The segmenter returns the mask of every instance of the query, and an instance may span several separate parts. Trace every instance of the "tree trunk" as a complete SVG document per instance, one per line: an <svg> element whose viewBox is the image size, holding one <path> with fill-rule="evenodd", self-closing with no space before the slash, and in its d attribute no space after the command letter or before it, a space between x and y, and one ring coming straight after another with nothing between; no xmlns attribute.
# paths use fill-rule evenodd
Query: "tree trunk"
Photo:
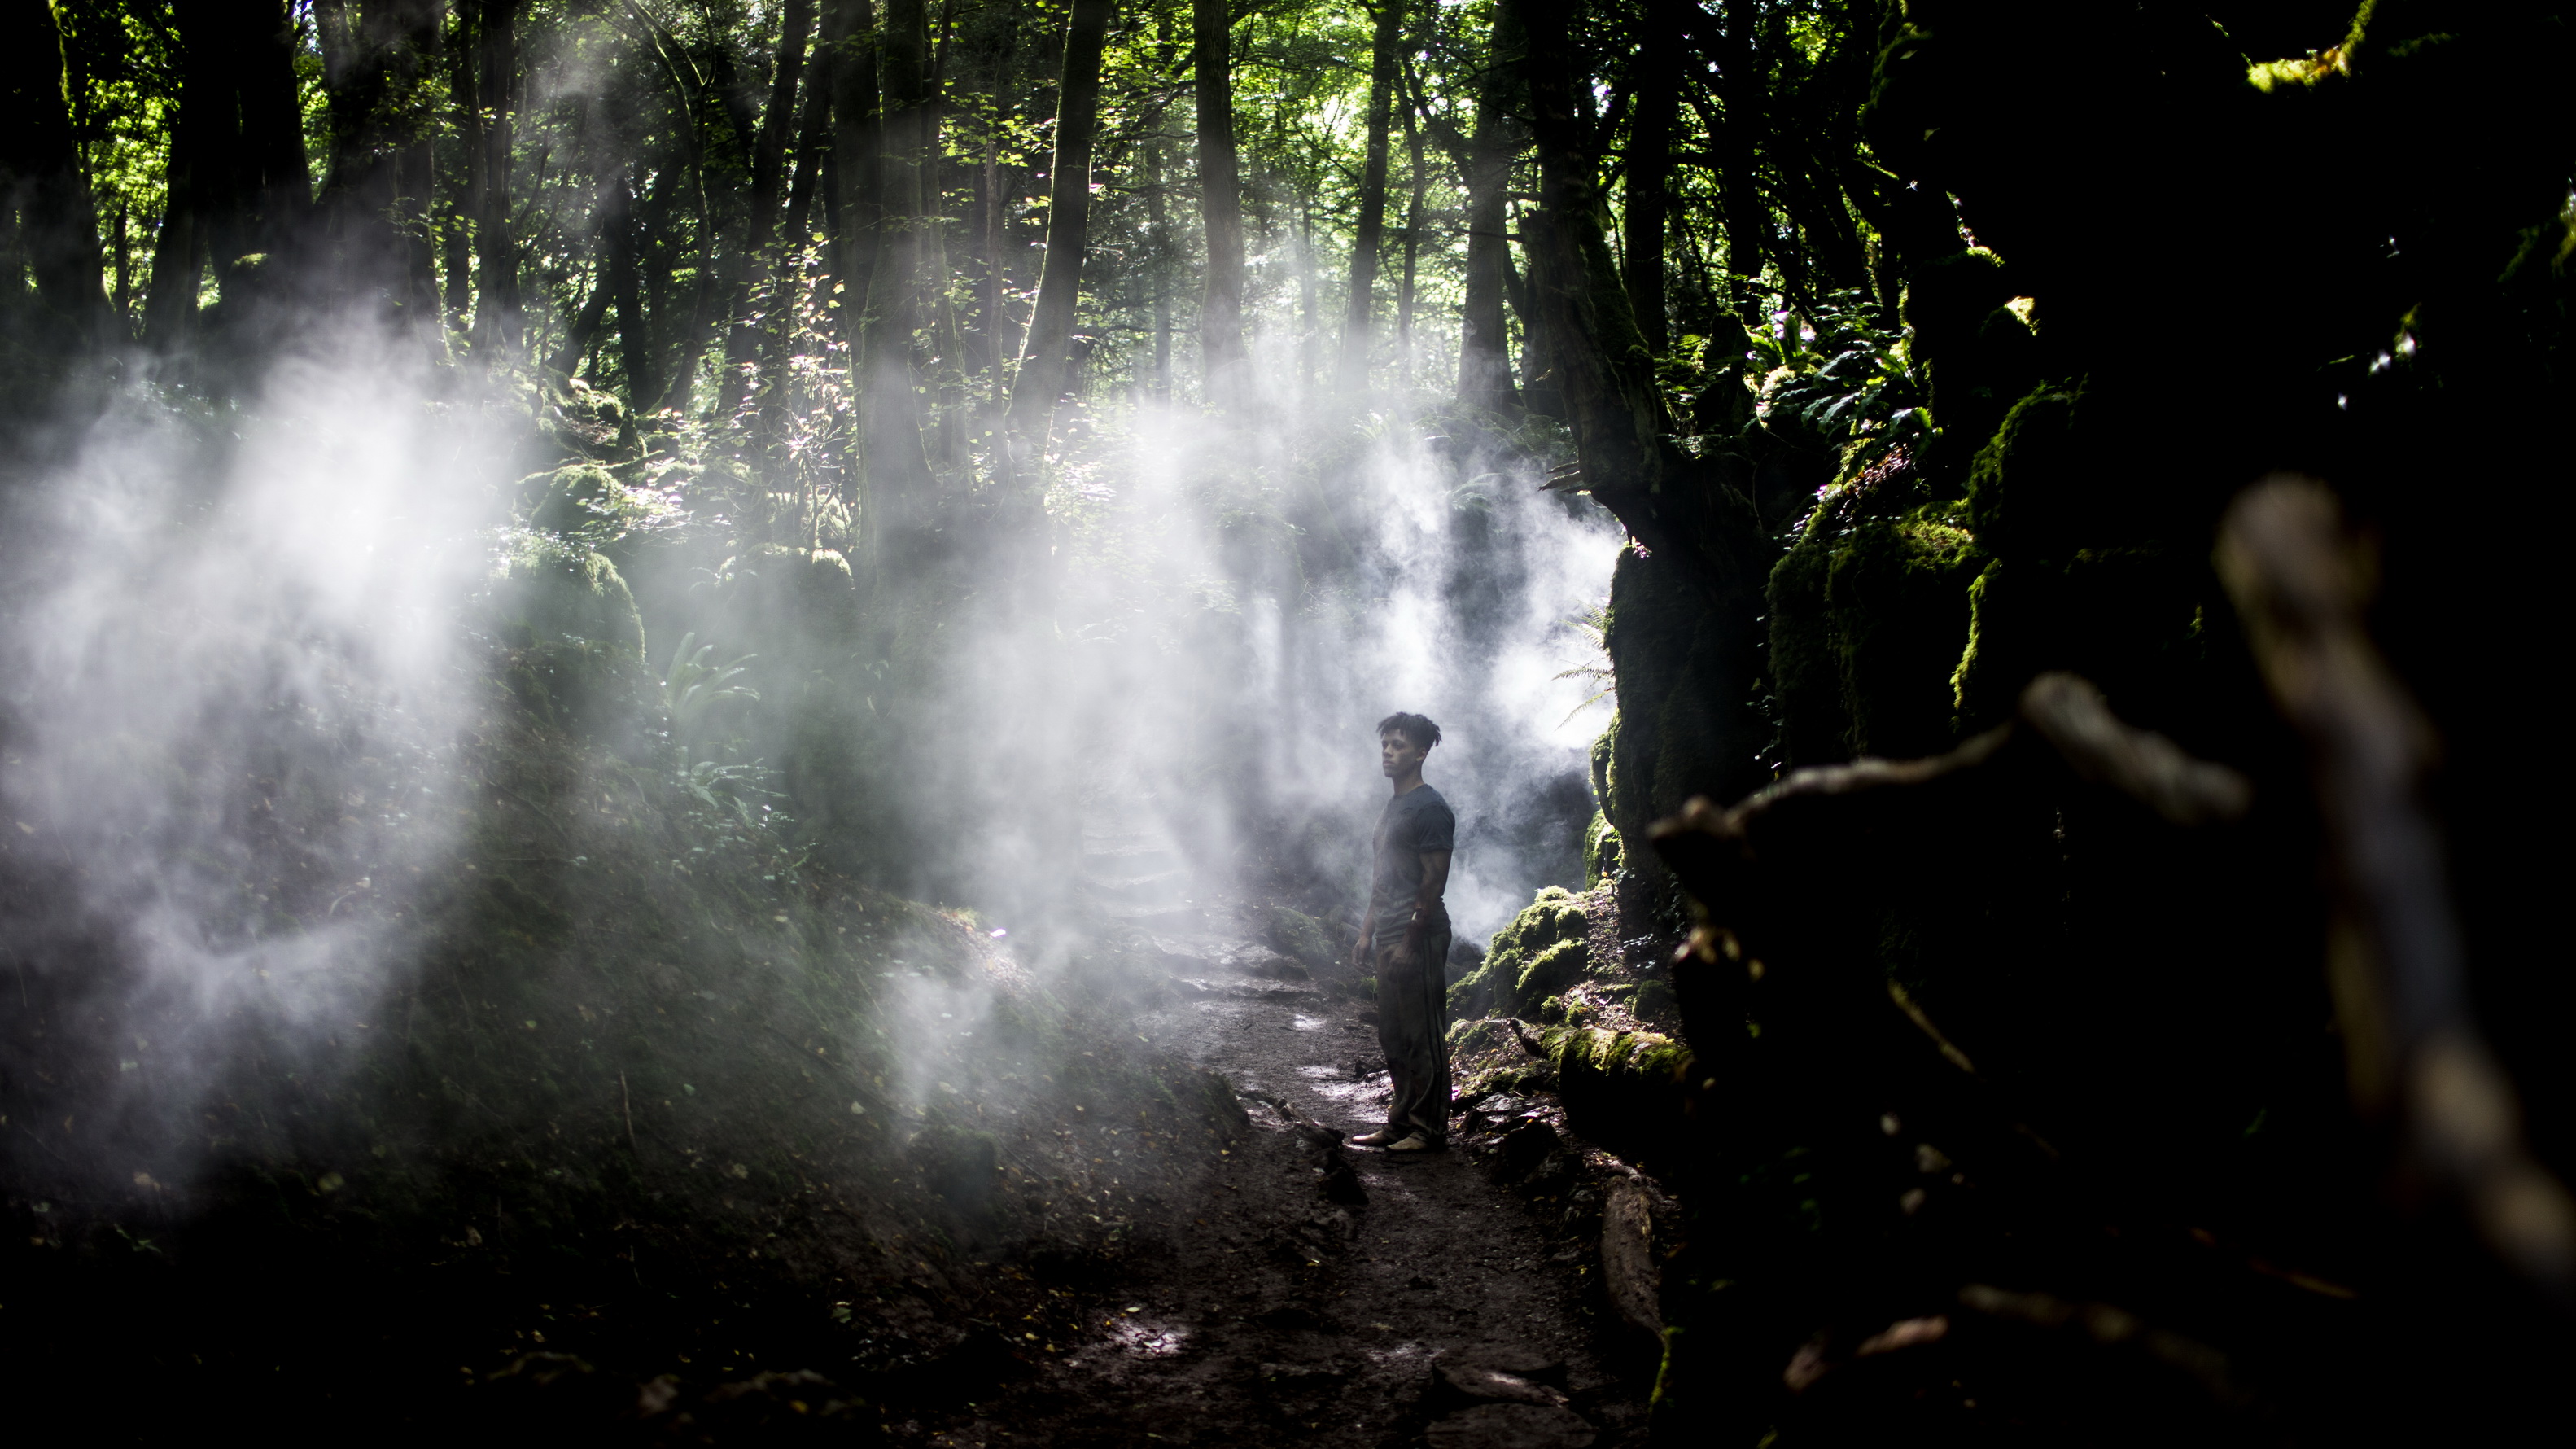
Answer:
<svg viewBox="0 0 2576 1449"><path fill-rule="evenodd" d="M446 325L452 332L462 333L469 324L472 292L472 264L469 232L459 198L451 198L442 208L443 222L438 231L439 250L443 284Z"/></svg>
<svg viewBox="0 0 2576 1449"><path fill-rule="evenodd" d="M66 102L66 55L54 8L34 0L10 0L10 11L18 17L4 70L0 71L10 92L5 137L0 137L0 213L15 213L19 255L9 260L24 264L35 280L37 302L56 337L85 343L104 339L111 320L104 291L95 206ZM14 274L4 284L13 291L23 285Z"/></svg>
<svg viewBox="0 0 2576 1449"><path fill-rule="evenodd" d="M121 329L129 316L132 300L131 288L132 258L129 210L121 204L117 209L113 226L113 286L110 296L111 308Z"/></svg>
<svg viewBox="0 0 2576 1449"><path fill-rule="evenodd" d="M876 172L883 212L857 357L863 542L874 588L898 584L928 564L935 523L936 486L922 439L922 417L913 354L920 321L926 208L923 183L930 115L927 15L924 0L888 0L881 56L884 113Z"/></svg>
<svg viewBox="0 0 2576 1449"><path fill-rule="evenodd" d="M873 276L882 216L878 179L881 141L878 97L880 58L873 0L836 0L847 9L846 30L832 65L832 149L829 185L834 201L828 231L832 241L833 275L840 286L838 316L843 340L855 348L862 339L867 292Z"/></svg>
<svg viewBox="0 0 2576 1449"><path fill-rule="evenodd" d="M972 469L967 424L970 409L963 326L952 285L955 275L949 254L948 167L944 130L949 108L945 66L953 35L954 0L941 0L941 38L932 54L921 148L926 158L922 179L925 296L929 304L930 373L935 392L936 466L958 476Z"/></svg>
<svg viewBox="0 0 2576 1449"><path fill-rule="evenodd" d="M1526 276L1506 252L1502 260L1502 283L1512 313L1521 323L1520 373L1525 380L1521 390L1523 405L1531 412L1560 420L1568 417L1562 378L1549 343L1549 320L1537 303L1536 290L1538 233L1532 231L1529 216L1514 203L1511 214L1519 219L1514 229L1520 237L1528 268Z"/></svg>
<svg viewBox="0 0 2576 1449"><path fill-rule="evenodd" d="M1004 311L1003 205L998 122L988 122L983 159L983 216L985 352L989 368L992 411L997 414L1008 407L1008 339L1011 332Z"/></svg>
<svg viewBox="0 0 2576 1449"><path fill-rule="evenodd" d="M1532 303L1549 334L1551 361L1576 431L1585 485L1599 500L1646 498L1630 529L1657 551L1680 543L1664 531L1651 501L1678 468L1678 455L1668 440L1672 425L1653 375L1653 364L1609 254L1597 166L1560 47L1532 46L1527 60L1533 128L1541 162L1541 208L1523 215L1522 228L1530 243ZM1514 0L1531 35L1561 34L1568 0Z"/></svg>
<svg viewBox="0 0 2576 1449"><path fill-rule="evenodd" d="M1102 49L1115 0L1073 0L1067 29L1051 175L1047 244L1038 295L1011 400L1008 423L1024 444L1042 446L1056 405L1066 385L1070 366L1069 352L1087 238L1092 150L1096 126Z"/></svg>
<svg viewBox="0 0 2576 1449"><path fill-rule="evenodd" d="M1623 250L1630 305L1645 343L1653 353L1662 354L1670 346L1665 281L1665 253L1670 211L1671 137L1677 117L1683 42L1676 20L1677 0L1645 6L1645 29L1636 59L1637 83L1626 166Z"/></svg>
<svg viewBox="0 0 2576 1449"><path fill-rule="evenodd" d="M1722 207L1726 220L1728 268L1732 303L1739 315L1749 315L1756 304L1757 281L1768 252L1769 212L1757 188L1756 150L1762 127L1763 79L1756 69L1755 31L1760 22L1760 0L1726 0L1723 26L1710 54L1719 69L1717 84L1724 122L1714 140L1718 156Z"/></svg>
<svg viewBox="0 0 2576 1449"><path fill-rule="evenodd" d="M1196 132L1206 253L1205 287L1200 326L1207 403L1221 407L1238 405L1248 395L1249 377L1243 335L1244 240L1231 71L1231 0L1193 0L1193 61L1196 95Z"/></svg>
<svg viewBox="0 0 2576 1449"><path fill-rule="evenodd" d="M1748 703L1761 664L1759 619L1772 551L1748 498L1751 474L1729 457L1690 458L1672 440L1673 424L1609 247L1594 128L1582 122L1579 93L1562 47L1533 46L1527 64L1542 206L1525 216L1534 309L1544 319L1577 445L1582 488L1615 514L1645 549L1623 554L1615 583L1610 649L1617 676L1646 692L1624 714L1616 748L1620 761L1653 760L1655 804L1669 810L1688 794L1737 795L1759 781L1758 751L1770 727ZM1515 0L1532 36L1564 34L1570 0ZM1624 829L1640 832L1646 820L1633 798L1610 802ZM1635 621L1660 615L1701 621L1680 635ZM1657 734L1658 722L1678 716L1693 722L1687 737ZM1630 608L1650 594L1662 597L1648 608Z"/></svg>
<svg viewBox="0 0 2576 1449"><path fill-rule="evenodd" d="M1375 20L1365 159L1360 191L1360 209L1351 258L1348 312L1344 333L1338 387L1353 394L1366 388L1372 342L1374 291L1383 240L1391 110L1402 14L1402 0L1384 0Z"/></svg>
<svg viewBox="0 0 2576 1449"><path fill-rule="evenodd" d="M373 292L392 313L417 325L436 320L435 274L425 243L432 123L426 77L435 73L441 48L442 5L436 0L316 0L315 13L322 36L332 135L332 161L323 199L340 275L362 292Z"/></svg>
<svg viewBox="0 0 2576 1449"><path fill-rule="evenodd" d="M803 256L813 239L815 198L824 190L823 177L831 161L831 101L837 89L836 68L842 57L852 7L841 0L825 0L820 12L820 29L802 81L803 98L779 241L783 264L775 269L769 294L758 303L766 319L762 347L758 440L765 446L775 442L784 421L782 408L795 406L787 386L790 364L801 340L800 297L808 282ZM827 261L814 281L828 283L831 268Z"/></svg>
<svg viewBox="0 0 2576 1449"><path fill-rule="evenodd" d="M753 143L748 214L738 279L720 312L729 325L718 407L720 415L733 413L745 397L753 366L762 353L762 333L769 320L748 304L755 298L767 300L775 267L774 249L785 188L785 162L789 134L798 127L797 94L815 18L813 0L785 0L771 88Z"/></svg>
<svg viewBox="0 0 2576 1449"><path fill-rule="evenodd" d="M213 0L185 0L178 6L179 94L165 176L166 200L144 304L144 333L148 346L171 353L191 345L196 334L198 299L220 209L234 189L231 182L240 148L239 109L227 63L229 47ZM317 6L317 19L338 13L326 4Z"/></svg>
<svg viewBox="0 0 2576 1449"><path fill-rule="evenodd" d="M232 30L233 82L239 110L241 151L238 203L246 212L246 250L286 256L302 245L314 198L311 173L304 142L302 103L295 61L300 41L292 6L282 0L238 0L224 23Z"/></svg>
<svg viewBox="0 0 2576 1449"><path fill-rule="evenodd" d="M1410 194L1405 222L1398 306L1398 351L1402 391L1409 397L1414 383L1414 327L1418 252L1425 216L1427 178L1423 161L1423 142L1413 107L1406 108L1405 132L1408 154Z"/></svg>
<svg viewBox="0 0 2576 1449"><path fill-rule="evenodd" d="M1165 185L1168 168L1165 137L1161 136L1159 115L1153 133L1143 140L1150 241L1144 285L1149 288L1153 323L1153 363L1148 392L1158 403L1170 402L1172 379L1171 357L1172 323L1170 272L1173 261Z"/></svg>
<svg viewBox="0 0 2576 1449"><path fill-rule="evenodd" d="M470 64L463 72L470 83L465 134L469 182L468 207L474 235L477 289L470 336L476 349L516 350L523 336L518 248L511 224L512 149L518 69L517 25L524 0L466 0L465 18Z"/></svg>
<svg viewBox="0 0 2576 1449"><path fill-rule="evenodd" d="M632 192L629 180L621 169L603 180L600 202L604 248L602 284L616 309L620 361L629 400L640 409L659 396L649 324L642 307Z"/></svg>
<svg viewBox="0 0 2576 1449"><path fill-rule="evenodd" d="M1497 6L1484 71L1478 90L1476 129L1463 181L1467 196L1467 241L1458 397L1463 405L1504 414L1516 413L1521 405L1510 368L1505 307L1511 268L1507 205L1511 169L1522 145L1518 97L1524 43L1515 6Z"/></svg>
<svg viewBox="0 0 2576 1449"><path fill-rule="evenodd" d="M1298 349L1298 379L1302 403L1312 403L1318 386L1324 335L1314 236L1312 198L1301 198L1297 252L1302 324Z"/></svg>

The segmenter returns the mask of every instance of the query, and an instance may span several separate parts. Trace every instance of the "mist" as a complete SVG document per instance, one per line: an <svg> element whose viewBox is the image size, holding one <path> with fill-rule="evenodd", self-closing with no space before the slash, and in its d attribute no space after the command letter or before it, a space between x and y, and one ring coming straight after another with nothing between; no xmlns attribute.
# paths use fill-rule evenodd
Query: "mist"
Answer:
<svg viewBox="0 0 2576 1449"><path fill-rule="evenodd" d="M945 677L956 762L930 770L942 793L966 788L949 773L1026 781L1038 760L1061 761L1079 809L1184 840L1206 891L1224 891L1246 872L1302 871L1311 906L1350 926L1365 897L1366 843L1385 790L1376 762L1375 722L1398 710L1428 714L1445 733L1426 772L1459 811L1461 836L1449 904L1461 938L1482 941L1544 884L1581 886L1580 835L1592 809L1584 754L1608 710L1565 673L1599 648L1577 621L1606 600L1611 563L1625 536L1589 501L1541 493L1545 464L1474 427L1397 414L1229 421L1146 406L1124 414L1088 410L1051 466L1070 522L1058 532L1059 593L1039 618L975 616ZM1003 838L970 871L1028 857L1007 813L933 827ZM1029 659L1053 654L1043 703L1019 691ZM1006 717L1037 704L1038 721Z"/></svg>
<svg viewBox="0 0 2576 1449"><path fill-rule="evenodd" d="M2557 530L2575 250L2552 6L2132 8L1492 0L1346 5L966 1L56 0L12 34L0 197L0 1341L64 1438L155 1441L227 1427L627 1443L1597 1445L2445 1439L2547 1418L2576 1295L2566 976L2526 694L2565 590L2514 546ZM1383 717L1437 721L1425 775L1456 813L1446 961L1364 940Z"/></svg>

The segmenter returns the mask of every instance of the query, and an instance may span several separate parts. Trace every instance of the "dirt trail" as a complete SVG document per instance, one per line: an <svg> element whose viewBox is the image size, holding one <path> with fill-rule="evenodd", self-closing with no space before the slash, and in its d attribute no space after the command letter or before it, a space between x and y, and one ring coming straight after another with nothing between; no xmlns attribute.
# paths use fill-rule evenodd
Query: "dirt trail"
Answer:
<svg viewBox="0 0 2576 1449"><path fill-rule="evenodd" d="M1247 931L1156 930L1180 999L1135 1019L1136 1036L1224 1075L1242 1096L1251 1123L1180 1212L1168 1246L1130 1261L1110 1283L1046 1288L1086 1335L1080 1343L1050 1343L1036 1374L979 1405L971 1422L913 1432L939 1444L1431 1445L1441 1449L1605 1445L1641 1440L1652 1356L1622 1342L1616 1316L1597 1304L1597 1244L1550 1232L1527 1203L1490 1178L1475 1147L1415 1158L1321 1146L1290 1114L1347 1134L1378 1125L1386 1083L1375 1033L1358 1004L1319 991ZM1349 1161L1366 1202L1344 1204L1328 1196L1327 1165Z"/></svg>

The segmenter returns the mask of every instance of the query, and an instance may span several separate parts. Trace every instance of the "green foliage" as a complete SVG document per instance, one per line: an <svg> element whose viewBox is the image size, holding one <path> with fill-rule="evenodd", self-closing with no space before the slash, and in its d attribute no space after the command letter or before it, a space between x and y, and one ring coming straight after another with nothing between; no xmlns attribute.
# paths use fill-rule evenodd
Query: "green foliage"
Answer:
<svg viewBox="0 0 2576 1449"><path fill-rule="evenodd" d="M1840 458L1842 476L1854 476L1901 448L1918 446L1930 430L1923 379L1906 342L1879 325L1877 308L1864 293L1843 291L1814 308L1810 323L1779 349L1783 359L1762 381L1753 412L1769 433L1798 445L1830 450Z"/></svg>
<svg viewBox="0 0 2576 1449"><path fill-rule="evenodd" d="M1586 609L1565 622L1565 626L1578 634L1591 651L1585 660L1559 673L1555 678L1580 680L1594 691L1567 713L1562 725L1592 704L1616 697L1616 677L1609 650L1609 616L1605 606L1594 606Z"/></svg>
<svg viewBox="0 0 2576 1449"><path fill-rule="evenodd" d="M674 738L685 747L700 735L710 711L717 705L734 700L758 701L759 692L747 686L733 683L758 656L745 655L723 664L710 662L716 647L712 644L697 644L695 633L685 635L675 650L662 681L662 700L672 722Z"/></svg>

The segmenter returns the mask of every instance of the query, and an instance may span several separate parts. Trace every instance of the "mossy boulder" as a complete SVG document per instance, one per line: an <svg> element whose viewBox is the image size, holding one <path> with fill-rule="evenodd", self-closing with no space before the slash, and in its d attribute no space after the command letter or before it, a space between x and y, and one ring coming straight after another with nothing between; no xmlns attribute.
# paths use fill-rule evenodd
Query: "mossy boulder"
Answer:
<svg viewBox="0 0 2576 1449"><path fill-rule="evenodd" d="M2205 502L2206 485L2195 475L2212 461L2195 457L2167 460L2163 451L2174 433L2174 420L2148 406L2135 387L2081 381L2038 385L2017 401L1976 456L1968 477L1966 525L1989 553L2002 558L2068 560L2080 549L2122 548L2172 539L2208 526L2193 516Z"/></svg>
<svg viewBox="0 0 2576 1449"><path fill-rule="evenodd" d="M1940 363L1969 349L1984 319L2015 295L2015 284L2001 258L1990 250L1972 247L1921 263L1908 276L1899 311L1908 332L1913 359L1934 368L1935 412L1942 406L1938 398Z"/></svg>
<svg viewBox="0 0 2576 1449"><path fill-rule="evenodd" d="M1842 699L1842 677L1830 636L1826 596L1837 539L1826 508L1819 508L1803 533L1773 568L1767 587L1767 680L1778 718L1777 763L1793 768L1832 762L1846 756L1848 725Z"/></svg>
<svg viewBox="0 0 2576 1449"><path fill-rule="evenodd" d="M495 637L505 653L499 668L526 705L559 724L589 726L634 722L650 710L651 687L644 664L645 631L634 598L613 562L596 550L542 534L522 533L511 536L484 594Z"/></svg>
<svg viewBox="0 0 2576 1449"><path fill-rule="evenodd" d="M728 600L732 617L746 627L742 635L775 654L791 657L845 646L857 631L860 615L857 590L851 566L839 551L780 544L760 545L737 562Z"/></svg>
<svg viewBox="0 0 2576 1449"><path fill-rule="evenodd" d="M1642 1021L1679 1022L1678 1000L1669 982L1662 979L1650 979L1638 985L1630 998L1630 1010Z"/></svg>
<svg viewBox="0 0 2576 1449"><path fill-rule="evenodd" d="M640 437L627 405L612 393L594 388L579 378L545 388L538 411L538 426L546 441L572 456L607 462L633 461L641 452Z"/></svg>
<svg viewBox="0 0 2576 1449"><path fill-rule="evenodd" d="M1618 675L1620 707L1611 729L1611 748L1601 774L1603 812L1624 839L1641 839L1653 820L1675 813L1692 795L1736 799L1763 782L1758 759L1766 727L1745 703L1759 655L1746 624L1759 607L1746 598L1745 619L1727 618L1676 564L1630 550L1621 554L1614 568L1606 641ZM1632 852L1623 863L1652 882L1665 880L1660 861L1647 852Z"/></svg>
<svg viewBox="0 0 2576 1449"><path fill-rule="evenodd" d="M1685 1143L1689 1099L1694 1093L1696 1059L1685 1044L1664 1034L1570 1025L1545 1031L1540 1042L1556 1069L1558 1091L1571 1126L1586 1137L1623 1156L1646 1162Z"/></svg>
<svg viewBox="0 0 2576 1449"><path fill-rule="evenodd" d="M1780 711L1782 763L1800 768L1859 756L1908 757L1940 752L1954 742L1954 674L1969 628L1969 588L1986 559L1956 503L1921 503L1891 516L1869 512L1870 500L1849 490L1830 498L1772 574L1768 600L1773 695Z"/></svg>
<svg viewBox="0 0 2576 1449"><path fill-rule="evenodd" d="M1956 715L1964 732L1986 728L2008 717L2029 680L2046 670L2071 670L2095 682L2127 720L2160 730L2174 729L2176 702L2197 699L2206 658L2204 593L2212 589L2202 563L2158 546L2080 550L2062 562L2041 558L1987 562L1969 589L1970 625L1966 645L1952 678Z"/></svg>
<svg viewBox="0 0 2576 1449"><path fill-rule="evenodd" d="M1929 402L1941 433L1926 457L1937 487L1953 497L1969 462L1995 430L2010 407L2036 383L2043 356L2030 314L2006 306L2016 295L2016 281L1993 252L1972 248L1920 264L1908 279L1901 310L1909 332L1909 351L1926 376Z"/></svg>
<svg viewBox="0 0 2576 1449"><path fill-rule="evenodd" d="M522 479L518 491L526 506L529 526L534 530L564 538L609 543L623 536L651 516L648 497L626 487L605 466L591 462L570 465Z"/></svg>
<svg viewBox="0 0 2576 1449"><path fill-rule="evenodd" d="M1272 906L1266 931L1268 943L1315 971L1328 971L1339 963L1324 922L1285 906Z"/></svg>
<svg viewBox="0 0 2576 1449"><path fill-rule="evenodd" d="M1969 533L1950 520L1954 505L1930 505L1893 520L1868 520L1855 527L1836 551L1827 572L1825 598L1829 640L1835 657L1850 754L1900 758L1939 753L1953 742L1953 662L1966 642L1969 622L1968 588L1986 559Z"/></svg>
<svg viewBox="0 0 2576 1449"><path fill-rule="evenodd" d="M1589 925L1582 899L1560 887L1545 887L1513 921L1492 937L1487 957L1479 969L1450 988L1451 1013L1458 1018L1534 1014L1540 1002L1580 980L1589 965L1587 938Z"/></svg>
<svg viewBox="0 0 2576 1449"><path fill-rule="evenodd" d="M595 550L538 534L515 535L501 554L490 591L504 635L529 644L580 644L640 662L644 655L644 627L633 596L612 560Z"/></svg>

